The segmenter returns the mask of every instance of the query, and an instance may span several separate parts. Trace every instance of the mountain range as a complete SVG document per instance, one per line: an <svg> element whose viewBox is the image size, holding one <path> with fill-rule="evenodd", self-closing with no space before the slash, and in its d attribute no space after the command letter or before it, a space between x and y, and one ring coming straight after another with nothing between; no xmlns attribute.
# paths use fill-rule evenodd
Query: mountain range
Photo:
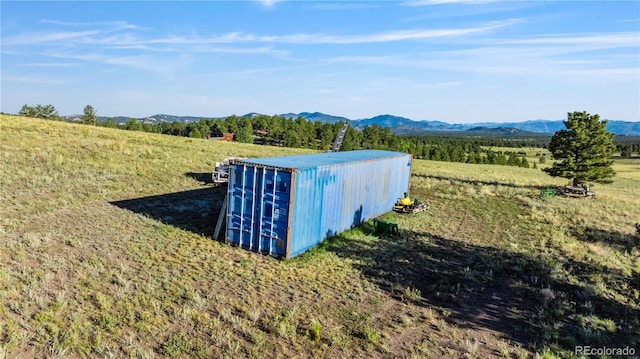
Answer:
<svg viewBox="0 0 640 359"><path fill-rule="evenodd" d="M463 132L469 134L490 134L512 136L524 136L552 134L557 131L565 128L562 120L546 120L540 119L521 122L509 122L505 123L483 122L464 124L452 124L440 121L417 121L402 117L387 114L363 119L351 120L345 117L330 115L318 112L302 112L300 113L287 113L279 115L288 118L294 118L301 117L309 121L319 121L325 123L335 123L349 120L352 127L360 130L367 126L377 125L390 128L394 134L403 135L414 135L432 133L448 133ZM635 122L616 120L608 120L607 130L617 135L640 136L640 122ZM181 122L188 123L197 122L203 118L212 118L203 116L180 116L161 114L135 119L142 123L156 124L166 122ZM126 123L131 117L120 116L116 117L99 117L100 122L111 118L117 123ZM250 113L243 116L256 117L259 113Z"/></svg>

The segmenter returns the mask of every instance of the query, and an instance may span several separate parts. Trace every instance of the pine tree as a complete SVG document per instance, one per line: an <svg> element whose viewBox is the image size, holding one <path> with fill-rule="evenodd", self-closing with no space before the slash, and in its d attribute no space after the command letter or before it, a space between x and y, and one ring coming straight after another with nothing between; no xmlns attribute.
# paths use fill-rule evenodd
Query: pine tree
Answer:
<svg viewBox="0 0 640 359"><path fill-rule="evenodd" d="M113 119L114 118L110 118L105 121L103 125L105 127L112 128L116 128L117 126L117 125Z"/></svg>
<svg viewBox="0 0 640 359"><path fill-rule="evenodd" d="M83 115L81 117L82 123L96 125L97 121L96 111L95 110L91 105L86 105L83 111Z"/></svg>
<svg viewBox="0 0 640 359"><path fill-rule="evenodd" d="M539 158L539 162L540 164L544 164L546 161L546 157L543 153L543 155L540 155Z"/></svg>
<svg viewBox="0 0 640 359"><path fill-rule="evenodd" d="M36 117L36 113L35 108L26 104L22 106L22 107L18 114L18 115L22 116L31 117Z"/></svg>
<svg viewBox="0 0 640 359"><path fill-rule="evenodd" d="M607 120L601 121L598 114L592 115L585 112L574 112L568 114L568 119L564 122L566 130L557 131L552 138L549 147L554 159L558 160L549 168L543 170L550 175L556 177L562 177L572 180L574 186L589 181L600 183L611 183L615 173L611 166L613 162L610 158L614 152L613 134L606 130Z"/></svg>
<svg viewBox="0 0 640 359"><path fill-rule="evenodd" d="M240 122L238 127L238 131L236 135L236 141L244 143L253 143L253 126L251 120L248 118L242 118Z"/></svg>

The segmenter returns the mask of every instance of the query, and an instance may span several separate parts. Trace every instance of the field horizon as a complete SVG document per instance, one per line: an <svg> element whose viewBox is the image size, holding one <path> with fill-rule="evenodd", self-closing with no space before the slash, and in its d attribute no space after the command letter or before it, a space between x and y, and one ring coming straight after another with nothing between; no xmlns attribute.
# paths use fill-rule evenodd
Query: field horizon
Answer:
<svg viewBox="0 0 640 359"><path fill-rule="evenodd" d="M592 185L596 199L539 196L542 188L566 184L566 179L552 178L538 169L418 160L412 166L411 195L429 204L430 210L413 215L385 214L381 218L399 224L400 236L376 239L370 222L331 238L298 258L279 260L214 241L211 236L225 193L207 182L215 163L227 157L258 157L310 153L318 151L186 138L5 115L0 115L0 358L112 357L116 358L207 357L456 358L574 358L576 346L632 348L640 354L640 238L634 225L640 221L640 159L616 160L614 183Z"/></svg>

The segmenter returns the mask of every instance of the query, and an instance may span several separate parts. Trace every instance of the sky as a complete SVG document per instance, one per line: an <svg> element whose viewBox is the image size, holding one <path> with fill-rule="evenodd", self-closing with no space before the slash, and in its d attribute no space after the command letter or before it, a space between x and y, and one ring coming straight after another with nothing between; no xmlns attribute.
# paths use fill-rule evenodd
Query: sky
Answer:
<svg viewBox="0 0 640 359"><path fill-rule="evenodd" d="M17 113L23 105L53 104L61 115L81 114L86 105L92 105L100 116L146 117L159 113L186 116L217 117L255 112L269 115L317 111L354 120L388 114L419 120L435 120L453 123L494 122L519 122L536 119L565 120L568 112L586 111L606 119L640 121L640 1L500 1L482 0L334 1L71 1L4 1L0 2L1 57L0 108L4 113Z"/></svg>

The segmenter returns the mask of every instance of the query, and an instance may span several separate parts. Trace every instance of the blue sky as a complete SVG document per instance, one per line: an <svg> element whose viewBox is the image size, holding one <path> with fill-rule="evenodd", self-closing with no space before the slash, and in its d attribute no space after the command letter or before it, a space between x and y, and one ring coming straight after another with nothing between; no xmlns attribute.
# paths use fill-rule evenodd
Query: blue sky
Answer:
<svg viewBox="0 0 640 359"><path fill-rule="evenodd" d="M78 114L90 103L100 115L142 117L159 113L212 117L258 112L270 115L291 112L315 111L357 119L388 113L417 120L437 120L453 123L522 121L536 119L564 119L569 111L584 110L608 119L640 121L640 1L458 1L454 0L400 1L268 1L113 1L109 2L1 1L1 111L16 114L24 104L53 104L61 114Z"/></svg>

